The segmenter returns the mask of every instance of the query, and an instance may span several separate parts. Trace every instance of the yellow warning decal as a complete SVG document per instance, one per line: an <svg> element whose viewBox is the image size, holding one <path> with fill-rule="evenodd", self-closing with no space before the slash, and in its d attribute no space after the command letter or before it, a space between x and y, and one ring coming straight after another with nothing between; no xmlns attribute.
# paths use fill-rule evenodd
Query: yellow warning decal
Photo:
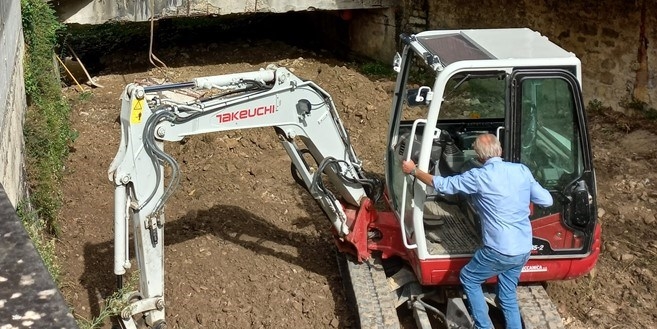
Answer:
<svg viewBox="0 0 657 329"><path fill-rule="evenodd" d="M136 124L140 123L142 119L143 105L144 100L133 99L132 102L132 107L130 119L131 124Z"/></svg>

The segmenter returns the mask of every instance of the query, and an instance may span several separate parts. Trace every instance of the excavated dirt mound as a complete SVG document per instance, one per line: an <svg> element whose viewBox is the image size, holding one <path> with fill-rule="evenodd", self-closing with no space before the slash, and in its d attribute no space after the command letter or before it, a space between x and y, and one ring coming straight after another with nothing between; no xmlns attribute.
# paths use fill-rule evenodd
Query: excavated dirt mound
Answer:
<svg viewBox="0 0 657 329"><path fill-rule="evenodd" d="M178 160L182 173L181 185L167 204L165 231L167 322L173 328L355 328L356 320L344 297L327 219L311 197L291 177L289 160L271 127L194 136L177 143L167 143L164 148ZM92 97L82 96L72 87L65 90L73 104L72 123L79 136L73 143L62 187L65 203L60 215L61 234L58 252L65 270L62 280L62 291L78 317L97 317L105 299L114 292L113 257L113 185L107 180L107 170L118 148L120 134L118 121L120 92L127 83L147 78L181 82L195 77L257 70L271 63L287 67L300 77L314 81L332 96L366 170L381 175L393 80L367 78L348 64L337 61L326 53L314 53L274 42L248 46L211 44L190 49L171 49L157 54L170 68L148 70L146 53L103 59L114 73L99 76L96 81L105 87L94 89ZM655 148L657 137L648 130L628 132L617 129L616 125L600 121L592 125L601 218L604 226L605 249L594 273L583 278L549 284L548 289L569 328L651 328L657 320L652 310L656 309L657 227L655 219L657 208Z"/></svg>

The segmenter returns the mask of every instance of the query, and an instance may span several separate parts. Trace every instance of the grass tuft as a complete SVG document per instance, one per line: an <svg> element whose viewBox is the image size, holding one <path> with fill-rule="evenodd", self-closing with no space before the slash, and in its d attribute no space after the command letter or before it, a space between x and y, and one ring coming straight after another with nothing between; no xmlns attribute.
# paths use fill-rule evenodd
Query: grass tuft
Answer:
<svg viewBox="0 0 657 329"><path fill-rule="evenodd" d="M54 282L59 283L61 271L61 266L58 261L55 251L55 246L56 240L45 233L44 226L44 222L40 220L37 212L29 209L27 202L20 202L17 208L17 213L22 222L25 229L42 259L47 269L53 278Z"/></svg>
<svg viewBox="0 0 657 329"><path fill-rule="evenodd" d="M138 275L132 275L129 282L121 289L117 291L109 297L105 299L99 314L91 319L87 319L79 315L76 315L77 322L80 328L81 329L97 329L102 328L106 321L116 316L120 316L121 312L124 308L129 306L129 300L127 300L128 294L133 291L137 284L135 279L138 278Z"/></svg>
<svg viewBox="0 0 657 329"><path fill-rule="evenodd" d="M393 79L396 77L396 73L393 69L391 64L387 64L380 62L375 62L369 61L371 62L365 62L360 65L360 71L364 74L371 77L378 78L388 78Z"/></svg>

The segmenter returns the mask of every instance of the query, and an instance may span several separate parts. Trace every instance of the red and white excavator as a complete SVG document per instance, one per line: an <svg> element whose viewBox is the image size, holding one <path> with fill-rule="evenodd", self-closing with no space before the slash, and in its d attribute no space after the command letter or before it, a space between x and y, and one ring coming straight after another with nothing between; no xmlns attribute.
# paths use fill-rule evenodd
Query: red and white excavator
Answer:
<svg viewBox="0 0 657 329"><path fill-rule="evenodd" d="M551 208L533 208L530 217L533 229L533 252L520 277L518 296L525 328L563 328L563 323L541 284L546 281L571 279L584 275L594 267L600 253L601 231L596 212L596 184L581 88L581 60L537 32L523 28L513 29L441 30L401 36L402 51L395 56L394 68L398 73L392 103L385 158L385 184L366 176L330 95L313 82L299 78L285 68L268 67L257 71L196 78L189 82L150 86L129 83L122 95L120 148L109 169L109 179L115 184L115 211L114 272L120 279L130 267L129 236L132 231L139 278L139 289L128 295L119 322L123 328L166 328L163 237L165 225L163 208L180 178L177 162L163 150L164 141L179 141L189 135L259 127L273 127L291 160L293 176L314 197L328 217L338 250L344 259L342 271L349 294L357 306L361 328L400 328L396 308L410 308L418 328L472 328L457 275L481 243L479 215L466 195L444 196L400 170L402 159L413 159L423 171L448 177L479 166L471 145L480 133L494 133L502 142L505 161L524 163L556 200ZM167 96L180 89L215 89L211 97L182 100ZM496 306L493 280L486 288L490 305ZM386 207L379 211L373 206L382 196ZM165 181L163 168L166 164L173 169Z"/></svg>

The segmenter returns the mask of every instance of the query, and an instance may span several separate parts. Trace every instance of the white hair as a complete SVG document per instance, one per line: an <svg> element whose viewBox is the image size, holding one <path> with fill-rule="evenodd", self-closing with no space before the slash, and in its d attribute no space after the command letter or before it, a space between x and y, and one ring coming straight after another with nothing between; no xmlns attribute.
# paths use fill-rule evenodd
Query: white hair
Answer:
<svg viewBox="0 0 657 329"><path fill-rule="evenodd" d="M473 144L473 147L479 159L485 161L489 159L494 157L498 157L502 155L502 148L500 142L495 135L491 134L483 134L478 136Z"/></svg>

